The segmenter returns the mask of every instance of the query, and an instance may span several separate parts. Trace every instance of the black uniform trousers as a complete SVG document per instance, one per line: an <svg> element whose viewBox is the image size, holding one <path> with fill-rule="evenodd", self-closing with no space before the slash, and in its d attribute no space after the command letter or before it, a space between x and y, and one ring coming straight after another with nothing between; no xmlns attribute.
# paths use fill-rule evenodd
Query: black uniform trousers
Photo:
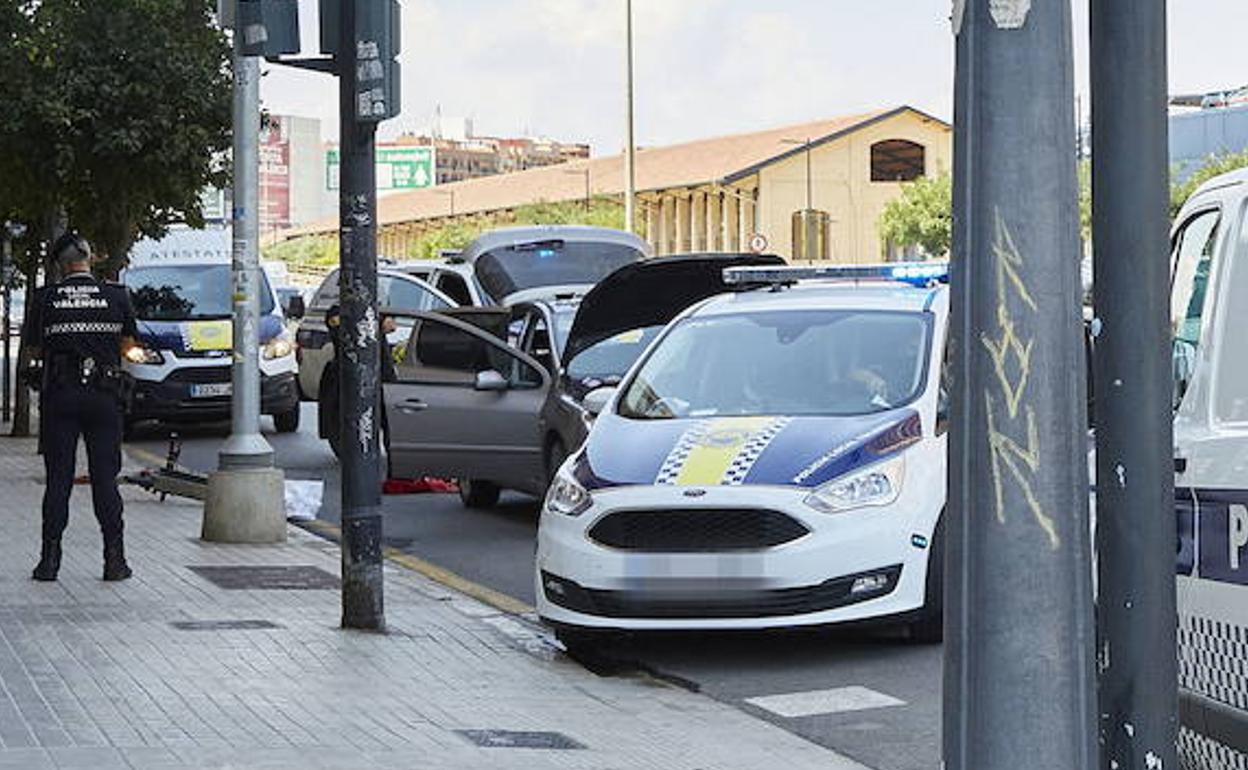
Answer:
<svg viewBox="0 0 1248 770"><path fill-rule="evenodd" d="M42 401L42 442L47 480L42 508L44 540L60 539L68 523L68 504L76 473L77 444L80 436L85 440L95 515L106 543L120 539L123 532L123 505L116 480L121 470L122 411L117 395L91 388L73 385L58 385L45 390Z"/></svg>

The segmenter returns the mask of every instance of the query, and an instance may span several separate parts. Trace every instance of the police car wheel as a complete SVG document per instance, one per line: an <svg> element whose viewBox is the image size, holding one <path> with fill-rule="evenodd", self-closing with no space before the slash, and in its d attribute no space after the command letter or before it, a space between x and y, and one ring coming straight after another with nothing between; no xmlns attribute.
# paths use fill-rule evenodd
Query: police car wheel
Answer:
<svg viewBox="0 0 1248 770"><path fill-rule="evenodd" d="M276 430L280 433L292 433L298 430L300 423L300 409L297 403L295 408L287 412L276 414L273 417Z"/></svg>
<svg viewBox="0 0 1248 770"><path fill-rule="evenodd" d="M488 481L465 479L459 479L458 486L460 499L464 506L473 509L486 509L494 507L498 503L502 490L496 485Z"/></svg>
<svg viewBox="0 0 1248 770"><path fill-rule="evenodd" d="M940 643L943 639L944 538L944 521L943 513L933 536L929 558L928 573L926 579L925 601L921 616L908 624L909 637L914 642L921 644L931 644Z"/></svg>

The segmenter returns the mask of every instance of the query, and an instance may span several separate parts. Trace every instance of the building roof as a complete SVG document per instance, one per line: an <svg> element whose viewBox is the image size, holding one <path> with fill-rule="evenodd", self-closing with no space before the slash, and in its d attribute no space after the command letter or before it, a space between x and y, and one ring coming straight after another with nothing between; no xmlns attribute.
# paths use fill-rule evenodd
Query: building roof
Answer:
<svg viewBox="0 0 1248 770"><path fill-rule="evenodd" d="M729 183L752 174L763 167L804 151L804 147L786 140L811 140L816 147L900 114L911 113L949 129L948 123L906 105L797 125L638 150L636 154L636 184L638 193L717 183ZM478 178L379 198L378 219L379 226L449 216L453 209L455 216L502 210L533 203L584 199L587 173L592 195L618 195L624 192L624 159L622 155L573 161L506 174ZM338 225L336 216L285 233L287 237L335 230Z"/></svg>

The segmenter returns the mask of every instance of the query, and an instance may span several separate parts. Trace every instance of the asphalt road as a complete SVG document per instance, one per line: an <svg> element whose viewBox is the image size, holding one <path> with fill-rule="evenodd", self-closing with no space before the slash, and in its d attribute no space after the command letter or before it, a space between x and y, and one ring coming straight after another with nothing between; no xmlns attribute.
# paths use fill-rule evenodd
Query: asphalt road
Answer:
<svg viewBox="0 0 1248 770"><path fill-rule="evenodd" d="M611 653L611 660L591 662L592 669L606 676L643 669L728 702L878 770L935 770L939 767L941 650L939 646L917 646L886 632L805 631L772 633L663 635L633 639ZM472 581L532 605L534 589L531 573L537 515L536 500L508 494L494 511L475 511L463 508L456 495L421 495L385 496L383 506L386 543ZM261 425L289 479L324 479L324 504L319 517L336 524L340 515L337 467L328 446L316 437L316 407L305 404L300 432L277 435L267 417ZM228 423L177 426L183 442L182 464L201 470L215 469L218 449L228 432ZM801 702L814 715L789 717L746 702L752 698L802 693ZM143 450L144 456L165 454L170 426L142 425L128 446Z"/></svg>

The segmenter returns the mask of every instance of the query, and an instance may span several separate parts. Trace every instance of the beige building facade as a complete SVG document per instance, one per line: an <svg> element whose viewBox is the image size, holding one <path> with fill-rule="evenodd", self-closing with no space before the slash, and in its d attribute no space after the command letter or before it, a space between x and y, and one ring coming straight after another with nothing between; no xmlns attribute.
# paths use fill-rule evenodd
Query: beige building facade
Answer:
<svg viewBox="0 0 1248 770"><path fill-rule="evenodd" d="M878 221L886 204L901 194L903 183L922 175L932 176L952 170L952 129L948 123L907 106L758 132L637 151L638 229L659 255L695 251L767 251L794 260L793 215L809 207L826 215L827 259L841 263L873 262L900 256L900 251L878 237ZM380 252L397 256L408 253L409 244L423 232L448 224L505 212L530 203L583 200L587 178L593 195L622 198L625 175L621 155L571 162L390 196L379 202ZM287 236L336 230L336 221L326 220ZM454 194L454 217L448 214L447 196Z"/></svg>

